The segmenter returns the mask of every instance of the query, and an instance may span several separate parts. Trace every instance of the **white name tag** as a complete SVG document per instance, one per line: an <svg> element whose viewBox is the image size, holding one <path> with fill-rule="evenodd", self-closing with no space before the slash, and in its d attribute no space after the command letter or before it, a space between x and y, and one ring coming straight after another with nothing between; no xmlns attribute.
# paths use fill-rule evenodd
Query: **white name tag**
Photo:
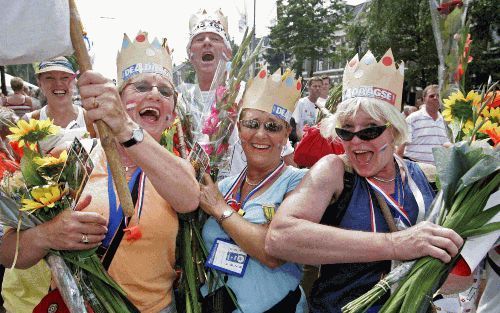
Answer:
<svg viewBox="0 0 500 313"><path fill-rule="evenodd" d="M244 275L248 262L248 255L237 245L227 239L217 238L212 247L205 264L206 266L234 276L241 277Z"/></svg>

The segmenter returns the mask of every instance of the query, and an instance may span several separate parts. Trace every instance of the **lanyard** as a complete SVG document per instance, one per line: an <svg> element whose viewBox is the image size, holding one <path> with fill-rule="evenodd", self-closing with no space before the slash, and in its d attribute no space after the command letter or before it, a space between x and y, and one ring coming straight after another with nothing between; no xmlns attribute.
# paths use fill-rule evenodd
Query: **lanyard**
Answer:
<svg viewBox="0 0 500 313"><path fill-rule="evenodd" d="M103 241L103 246L108 247L111 241L121 224L123 219L125 219L125 225L128 225L129 221L128 218L124 218L123 211L121 205L117 207L117 203L116 196L114 189L112 177L109 166L108 167L108 189L109 211L109 218L108 231L104 240ZM134 172L128 184L129 190L132 192L136 183L137 179L139 179L138 183L139 183L137 196L137 200L135 204L135 210L139 220L142 213L143 202L144 196L144 192L145 180L146 176L139 167Z"/></svg>
<svg viewBox="0 0 500 313"><path fill-rule="evenodd" d="M224 197L226 203L232 207L236 212L241 208L243 209L247 201L257 192L261 189L269 182L278 175L285 166L284 162L285 161L281 160L280 164L271 172L256 186L251 190L242 202L240 202L241 196L241 190L245 179L247 174L247 167L240 173ZM236 197L232 197L232 196L238 188L239 186L239 190L236 194Z"/></svg>
<svg viewBox="0 0 500 313"><path fill-rule="evenodd" d="M425 205L422 194L420 190L409 173L407 166L402 159L395 155L395 158L399 168L401 179L401 185L403 186L406 176L408 179L408 184L412 193L416 200L418 208L418 214L416 223L422 221L425 213ZM381 188L376 185L372 179L366 177L366 181L373 190L382 196L390 207L395 211L395 215L408 226L412 226L412 223L408 214L404 208L404 191L401 199L395 199L390 195L386 194ZM375 217L375 210L369 189L368 194L370 206L370 216L372 232L377 232L377 227ZM397 177L396 182L396 188L399 188L399 180Z"/></svg>

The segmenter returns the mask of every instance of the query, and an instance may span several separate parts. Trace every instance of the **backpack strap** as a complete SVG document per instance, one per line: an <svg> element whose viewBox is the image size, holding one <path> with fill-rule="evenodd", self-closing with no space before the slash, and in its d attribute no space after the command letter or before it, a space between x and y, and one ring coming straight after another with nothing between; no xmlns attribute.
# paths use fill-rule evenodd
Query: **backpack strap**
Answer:
<svg viewBox="0 0 500 313"><path fill-rule="evenodd" d="M344 186L342 192L337 199L334 194L331 200L329 205L326 209L320 223L325 225L338 226L342 220L344 216L348 206L351 200L354 188L355 179L355 175L353 170L346 155L344 154L339 156L344 163L344 171L343 180Z"/></svg>

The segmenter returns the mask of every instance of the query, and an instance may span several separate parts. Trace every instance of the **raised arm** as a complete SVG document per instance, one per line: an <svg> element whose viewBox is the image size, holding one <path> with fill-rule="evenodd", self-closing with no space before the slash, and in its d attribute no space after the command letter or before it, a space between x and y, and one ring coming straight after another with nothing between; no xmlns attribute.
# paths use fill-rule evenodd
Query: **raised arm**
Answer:
<svg viewBox="0 0 500 313"><path fill-rule="evenodd" d="M160 195L169 202L176 211L182 213L193 211L197 208L199 200L199 189L193 169L189 162L178 157L164 149L157 141L145 132L143 142L128 148L124 148L128 156L133 159L136 164L142 168ZM108 125L118 141L123 142L131 138L132 130L138 126L132 120L124 110L119 93L113 83L98 73L87 71L80 78L78 82L83 104L87 111L87 117L92 121L102 120ZM97 100L99 104L97 108L93 102Z"/></svg>

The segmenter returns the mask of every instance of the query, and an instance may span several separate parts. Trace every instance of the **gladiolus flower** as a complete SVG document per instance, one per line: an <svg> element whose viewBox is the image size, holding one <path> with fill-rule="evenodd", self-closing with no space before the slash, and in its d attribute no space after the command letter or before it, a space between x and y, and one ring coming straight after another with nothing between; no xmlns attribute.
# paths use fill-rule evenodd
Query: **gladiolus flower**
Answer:
<svg viewBox="0 0 500 313"><path fill-rule="evenodd" d="M218 147L216 153L216 155L221 155L225 153L228 149L229 148L229 144L227 143L221 143Z"/></svg>
<svg viewBox="0 0 500 313"><path fill-rule="evenodd" d="M202 147L208 155L211 155L212 154L214 149L213 145L209 144L203 144Z"/></svg>
<svg viewBox="0 0 500 313"><path fill-rule="evenodd" d="M440 14L445 15L447 15L452 12L455 8L456 7L461 7L463 6L463 2L459 0L453 0L446 2L439 5L437 8Z"/></svg>

